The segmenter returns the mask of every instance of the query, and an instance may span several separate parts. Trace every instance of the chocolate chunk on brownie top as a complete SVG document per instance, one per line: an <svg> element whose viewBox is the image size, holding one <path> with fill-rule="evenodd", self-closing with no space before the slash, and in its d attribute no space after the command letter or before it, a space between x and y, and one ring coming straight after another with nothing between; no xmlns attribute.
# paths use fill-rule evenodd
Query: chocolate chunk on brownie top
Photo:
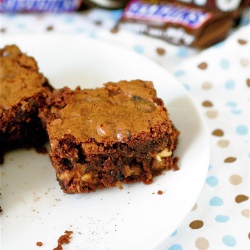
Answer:
<svg viewBox="0 0 250 250"><path fill-rule="evenodd" d="M14 148L26 146L41 146L47 139L46 133L38 116L38 108L45 105L45 99L52 88L44 76L39 71L38 65L34 58L25 54L15 45L8 45L1 49L0 50L0 151L1 157L7 151Z"/></svg>
<svg viewBox="0 0 250 250"><path fill-rule="evenodd" d="M156 92L152 83L148 81L135 80L133 81L121 81L117 83L107 83L101 88L83 90L79 88L73 91L67 88L56 90L48 100L51 109L46 108L41 111L40 115L46 124L51 146L51 154L52 163L56 171L57 178L63 190L67 193L76 193L87 192L106 187L113 187L119 185L123 182L128 183L139 181L149 184L153 181L153 176L159 174L165 169L177 169L176 159L173 155L179 133L172 123L162 100L156 96Z"/></svg>

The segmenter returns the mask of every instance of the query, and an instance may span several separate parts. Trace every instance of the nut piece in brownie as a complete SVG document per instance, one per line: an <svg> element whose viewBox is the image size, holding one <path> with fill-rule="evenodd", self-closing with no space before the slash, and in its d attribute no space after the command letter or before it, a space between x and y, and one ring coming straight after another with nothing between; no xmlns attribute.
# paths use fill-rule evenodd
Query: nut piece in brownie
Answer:
<svg viewBox="0 0 250 250"><path fill-rule="evenodd" d="M0 161L3 161L3 154L7 151L16 148L29 146L33 146L37 147L43 145L47 138L47 135L38 116L38 108L42 107L46 104L45 100L49 93L52 89L45 77L40 73L37 63L33 57L30 57L25 54L15 45L8 45L1 49L0 50L0 157Z"/></svg>
<svg viewBox="0 0 250 250"><path fill-rule="evenodd" d="M51 109L43 109L40 114L46 124L51 147L50 155L60 186L65 193L80 193L93 191L107 187L119 186L123 183L129 183L141 181L149 185L153 180L153 176L158 175L164 170L177 169L177 158L173 156L173 152L177 145L177 140L179 133L172 123L162 100L158 98L152 82L139 80L121 81L117 83L107 83L101 88L82 90L78 88L73 91L68 88L56 90L48 100Z"/></svg>

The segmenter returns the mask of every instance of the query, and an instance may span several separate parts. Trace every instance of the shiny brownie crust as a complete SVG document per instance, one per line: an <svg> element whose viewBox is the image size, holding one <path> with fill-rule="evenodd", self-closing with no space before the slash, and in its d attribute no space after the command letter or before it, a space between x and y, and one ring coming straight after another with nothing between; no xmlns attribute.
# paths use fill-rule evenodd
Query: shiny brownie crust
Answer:
<svg viewBox="0 0 250 250"><path fill-rule="evenodd" d="M133 81L121 81L117 83L107 83L101 88L83 90L79 88L72 90L66 87L55 91L47 100L47 105L40 112L40 116L47 129L51 147L50 155L60 186L65 193L84 193L108 187L120 186L124 183L131 183L140 181L146 184L152 183L154 176L161 174L163 170L178 170L177 159L173 154L177 144L179 132L172 123L161 99L157 97L152 82L135 80Z"/></svg>

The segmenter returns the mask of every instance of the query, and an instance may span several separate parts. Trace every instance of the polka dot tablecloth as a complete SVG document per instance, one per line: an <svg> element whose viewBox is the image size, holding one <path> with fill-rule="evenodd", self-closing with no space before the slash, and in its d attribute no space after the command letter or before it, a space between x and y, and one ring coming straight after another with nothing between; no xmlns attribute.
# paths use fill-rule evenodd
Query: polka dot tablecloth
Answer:
<svg viewBox="0 0 250 250"><path fill-rule="evenodd" d="M130 33L124 31L114 32L112 28L122 11L108 11L96 9L82 13L69 13L57 15L49 14L42 14L38 15L32 14L1 15L0 23L1 35L9 34L54 32L63 33L83 33L90 37L103 40L129 48L137 53L145 55L160 64L174 75L177 79L190 93L204 115L210 135L210 162L206 179L199 197L192 210L168 239L166 250L203 250L210 249L215 250L232 249L243 250L250 249L250 209L249 198L250 122L249 104L250 78L250 35L249 12L243 17L241 26L233 30L229 37L224 41L204 51L170 45L160 40Z"/></svg>
<svg viewBox="0 0 250 250"><path fill-rule="evenodd" d="M210 163L206 180L200 196L190 214L169 240L169 249L173 250L182 249L226 249L230 248L241 249L249 249L250 243L250 231L249 222L250 218L249 195L249 161L250 157L249 148L249 101L250 79L250 27L247 26L238 30L233 34L224 42L199 54L199 55L178 66L174 69L173 73L177 78L191 93L201 108L206 120L210 133L210 140L211 150Z"/></svg>

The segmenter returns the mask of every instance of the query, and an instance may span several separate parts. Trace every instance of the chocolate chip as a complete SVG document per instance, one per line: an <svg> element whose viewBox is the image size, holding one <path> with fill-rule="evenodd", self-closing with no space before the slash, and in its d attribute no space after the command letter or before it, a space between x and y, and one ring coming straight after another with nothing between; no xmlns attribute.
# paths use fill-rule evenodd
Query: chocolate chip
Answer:
<svg viewBox="0 0 250 250"><path fill-rule="evenodd" d="M117 175L117 180L122 181L125 179L123 174L119 172Z"/></svg>
<svg viewBox="0 0 250 250"><path fill-rule="evenodd" d="M139 96L133 96L131 99L135 101L141 101L143 99Z"/></svg>
<svg viewBox="0 0 250 250"><path fill-rule="evenodd" d="M131 135L129 131L125 134L127 134L127 138L130 139Z"/></svg>
<svg viewBox="0 0 250 250"><path fill-rule="evenodd" d="M73 164L72 163L69 159L65 158L62 158L61 163L62 164L64 169L72 170L71 169L73 168Z"/></svg>

